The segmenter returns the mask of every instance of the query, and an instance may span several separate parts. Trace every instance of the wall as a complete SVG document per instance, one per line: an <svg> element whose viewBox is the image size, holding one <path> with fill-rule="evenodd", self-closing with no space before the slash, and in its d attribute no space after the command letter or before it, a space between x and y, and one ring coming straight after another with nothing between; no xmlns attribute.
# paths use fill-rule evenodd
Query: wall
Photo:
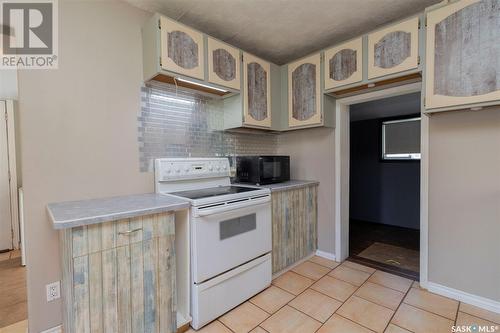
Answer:
<svg viewBox="0 0 500 333"><path fill-rule="evenodd" d="M291 155L291 177L295 179L316 180L320 182L318 190L318 246L319 250L332 254L335 252L335 237L334 218L335 214L334 203L334 198L335 192L334 185L335 151L334 147L335 131L329 128L322 128L318 129L310 129L287 132L279 136L278 154Z"/></svg>
<svg viewBox="0 0 500 333"><path fill-rule="evenodd" d="M59 1L59 15L60 61L58 70L24 70L19 72L20 115L23 185L25 189L25 205L29 318L30 332L38 332L61 324L61 301L46 303L45 284L60 279L58 233L52 229L46 211L47 203L52 202L149 192L153 191L153 174L139 171L139 152L137 140L137 116L140 109L140 90L142 83L142 56L141 27L150 15L120 1Z"/></svg>
<svg viewBox="0 0 500 333"><path fill-rule="evenodd" d="M359 220L386 224L415 229L419 229L420 220L420 161L394 161L382 162L380 158L381 147L380 134L380 119L366 120L351 122L350 139L350 218Z"/></svg>
<svg viewBox="0 0 500 333"><path fill-rule="evenodd" d="M50 202L149 192L153 191L153 174L140 172L137 132L137 118L140 107L140 89L142 85L142 50L140 28L150 15L119 1L59 1L60 69L54 70L20 71L19 76L20 119L23 185L25 189L25 209L28 269L28 289L30 332L39 332L61 323L61 302L45 302L45 284L60 279L58 234L52 229L45 210L46 204ZM500 167L500 109L489 111L436 115L431 118L431 147L429 227L429 277L431 281L500 301L500 265L496 259L499 253L500 213L499 173ZM292 155L292 178L319 179L319 249L330 253L334 253L334 129L312 129L286 133L278 137L278 153Z"/></svg>
<svg viewBox="0 0 500 333"><path fill-rule="evenodd" d="M19 101L23 183L25 191L25 205L30 332L37 332L59 325L61 321L61 301L46 303L45 285L60 279L58 234L52 229L46 213L46 204L54 202L150 192L154 191L152 171L150 167L152 158L162 156L212 156L230 153L276 153L278 138L274 135L254 135L217 132L220 109L215 111L215 118L208 117L201 104L202 98L189 93L192 107L185 110L180 119L175 120L175 103L162 103L157 109L151 107L151 87L144 87L142 80L142 52L141 27L151 15L120 1L60 1L59 21L60 59L59 70L19 71L20 96ZM176 132L171 130L187 120L198 120ZM163 86L161 95L165 97L170 88ZM155 118L154 111L161 114Z"/></svg>
<svg viewBox="0 0 500 333"><path fill-rule="evenodd" d="M452 112L433 115L430 119L429 218L429 281L491 299L500 302L500 244L499 240L500 230L500 107L474 112Z"/></svg>

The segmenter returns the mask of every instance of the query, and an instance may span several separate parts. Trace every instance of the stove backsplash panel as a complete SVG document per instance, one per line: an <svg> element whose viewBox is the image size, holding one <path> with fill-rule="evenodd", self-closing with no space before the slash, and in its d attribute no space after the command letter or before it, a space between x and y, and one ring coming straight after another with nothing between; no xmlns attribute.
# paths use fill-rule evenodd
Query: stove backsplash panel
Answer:
<svg viewBox="0 0 500 333"><path fill-rule="evenodd" d="M164 157L208 157L234 155L272 155L277 153L278 143L278 135L265 133L259 134L233 133L222 131L223 125L223 113L220 107L221 101L204 95L167 84L151 82L141 88L141 110L138 119L139 160L141 172L153 172L153 159Z"/></svg>

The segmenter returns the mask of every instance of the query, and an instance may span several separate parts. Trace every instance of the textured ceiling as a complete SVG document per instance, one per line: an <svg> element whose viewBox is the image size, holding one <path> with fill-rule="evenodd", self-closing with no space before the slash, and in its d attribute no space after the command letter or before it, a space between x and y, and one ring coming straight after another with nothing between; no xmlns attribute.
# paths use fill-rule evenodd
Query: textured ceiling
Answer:
<svg viewBox="0 0 500 333"><path fill-rule="evenodd" d="M381 118L401 116L421 113L421 95L419 91L418 93L414 93L403 95L377 100L353 105L350 108L350 122L356 121Z"/></svg>
<svg viewBox="0 0 500 333"><path fill-rule="evenodd" d="M277 64L283 64L323 48L370 31L380 26L420 12L426 7L439 2L438 0L125 0L135 6L151 12L159 12L181 22Z"/></svg>

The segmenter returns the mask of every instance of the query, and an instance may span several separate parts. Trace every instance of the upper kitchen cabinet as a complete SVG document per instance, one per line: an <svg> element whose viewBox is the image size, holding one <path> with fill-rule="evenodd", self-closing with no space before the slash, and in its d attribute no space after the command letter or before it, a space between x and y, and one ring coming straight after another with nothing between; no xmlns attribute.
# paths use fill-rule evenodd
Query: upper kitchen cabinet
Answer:
<svg viewBox="0 0 500 333"><path fill-rule="evenodd" d="M143 75L145 81L153 80L220 96L224 96L239 92L240 86L240 51L228 45L206 36L202 33L159 14L155 14L142 28L143 53Z"/></svg>
<svg viewBox="0 0 500 333"><path fill-rule="evenodd" d="M161 65L162 69L202 80L204 79L204 53L203 34L179 23L162 16L160 19L161 39Z"/></svg>
<svg viewBox="0 0 500 333"><path fill-rule="evenodd" d="M239 90L241 85L240 78L240 67L241 61L240 54L240 50L215 39L209 37L207 45L208 47L208 81L219 85Z"/></svg>
<svg viewBox="0 0 500 333"><path fill-rule="evenodd" d="M368 35L368 79L373 79L388 75L407 71L418 68L419 64L419 16L380 30L372 33Z"/></svg>
<svg viewBox="0 0 500 333"><path fill-rule="evenodd" d="M436 109L440 108L449 109L498 104L500 99L500 0L461 0L427 13L426 65L425 82L425 109Z"/></svg>
<svg viewBox="0 0 500 333"><path fill-rule="evenodd" d="M322 124L321 95L321 57L319 53L313 55L292 63L288 65L288 126L291 127L318 125Z"/></svg>
<svg viewBox="0 0 500 333"><path fill-rule="evenodd" d="M325 51L325 61L324 86L325 90L333 89L342 86L355 83L362 81L363 77L362 66L363 52L362 48L363 44L363 40L361 37L354 40L350 41L329 49Z"/></svg>
<svg viewBox="0 0 500 333"><path fill-rule="evenodd" d="M270 128L271 126L271 64L265 61L247 53L243 53L244 81L244 99L243 103L244 117L244 125L256 126Z"/></svg>

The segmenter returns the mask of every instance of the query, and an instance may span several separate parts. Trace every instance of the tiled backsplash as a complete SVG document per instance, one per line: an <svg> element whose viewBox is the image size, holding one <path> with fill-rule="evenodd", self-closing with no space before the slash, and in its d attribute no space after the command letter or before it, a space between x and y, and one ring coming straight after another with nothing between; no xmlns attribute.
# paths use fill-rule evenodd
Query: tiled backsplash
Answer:
<svg viewBox="0 0 500 333"><path fill-rule="evenodd" d="M190 91L167 84L151 82L141 88L141 110L138 120L138 135L140 158L140 168L142 172L149 172L153 170L153 159L163 157L210 157L231 155L276 154L278 142L277 136L273 134L259 134L231 133L222 131L223 125L223 114L218 100Z"/></svg>

